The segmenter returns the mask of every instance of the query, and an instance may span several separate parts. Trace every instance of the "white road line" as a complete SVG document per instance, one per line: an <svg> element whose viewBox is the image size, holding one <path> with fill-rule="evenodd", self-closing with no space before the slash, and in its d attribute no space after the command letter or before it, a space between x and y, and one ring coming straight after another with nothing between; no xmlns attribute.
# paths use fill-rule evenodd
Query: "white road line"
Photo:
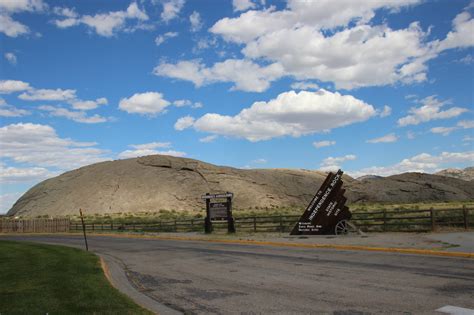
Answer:
<svg viewBox="0 0 474 315"><path fill-rule="evenodd" d="M474 309L470 309L453 306L447 305L436 310L436 311L453 315L474 315Z"/></svg>

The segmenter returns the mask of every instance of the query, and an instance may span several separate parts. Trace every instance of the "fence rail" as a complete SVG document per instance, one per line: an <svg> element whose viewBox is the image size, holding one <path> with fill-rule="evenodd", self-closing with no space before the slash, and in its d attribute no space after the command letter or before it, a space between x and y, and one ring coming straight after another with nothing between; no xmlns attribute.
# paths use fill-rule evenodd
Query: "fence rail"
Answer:
<svg viewBox="0 0 474 315"><path fill-rule="evenodd" d="M70 220L67 218L59 218L55 219L13 219L15 220L7 219L0 219L0 233L48 233L65 232L69 232L70 228Z"/></svg>
<svg viewBox="0 0 474 315"><path fill-rule="evenodd" d="M474 226L474 209L469 209L464 207L459 209L442 209L408 210L392 211L384 210L368 212L354 212L351 221L359 228L364 231L432 231L443 228L449 227L462 228L467 229ZM150 222L121 223L117 222L97 223L86 222L86 231L126 231L149 232L181 232L204 231L204 219L188 219L186 220L173 220ZM238 231L259 232L289 232L296 223L300 216L290 215L280 215L278 216L262 216L240 217L235 217L235 226ZM213 226L215 230L220 230L224 231L227 227L227 221L213 221ZM78 231L82 229L81 222L71 222L70 231Z"/></svg>

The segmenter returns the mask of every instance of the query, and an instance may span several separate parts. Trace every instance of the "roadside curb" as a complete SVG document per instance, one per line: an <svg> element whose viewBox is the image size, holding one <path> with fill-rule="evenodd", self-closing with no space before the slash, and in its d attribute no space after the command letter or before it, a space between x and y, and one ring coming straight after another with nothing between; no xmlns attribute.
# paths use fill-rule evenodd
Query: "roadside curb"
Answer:
<svg viewBox="0 0 474 315"><path fill-rule="evenodd" d="M192 237L167 236L151 235L115 234L111 233L89 233L90 236L103 236L119 238L129 238L152 239L164 240L187 241L192 241L229 244L255 245L289 247L304 248L315 248L329 249L348 250L369 251L408 254L425 255L432 256L453 257L474 259L474 252L453 252L437 250L404 248L382 247L377 247L357 245L318 244L309 244L282 242L263 241L251 240L237 240L215 239L211 239L199 237L194 238ZM76 235L71 233L23 233L20 235ZM13 235L11 234L0 233L0 235Z"/></svg>

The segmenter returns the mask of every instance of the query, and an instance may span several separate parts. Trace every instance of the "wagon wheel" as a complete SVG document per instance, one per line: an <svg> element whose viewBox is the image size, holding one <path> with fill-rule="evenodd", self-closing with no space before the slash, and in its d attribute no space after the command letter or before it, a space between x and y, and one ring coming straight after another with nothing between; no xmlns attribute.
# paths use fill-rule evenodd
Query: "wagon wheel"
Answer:
<svg viewBox="0 0 474 315"><path fill-rule="evenodd" d="M349 226L347 220L342 220L338 222L335 227L335 234L338 235L347 235L349 232Z"/></svg>

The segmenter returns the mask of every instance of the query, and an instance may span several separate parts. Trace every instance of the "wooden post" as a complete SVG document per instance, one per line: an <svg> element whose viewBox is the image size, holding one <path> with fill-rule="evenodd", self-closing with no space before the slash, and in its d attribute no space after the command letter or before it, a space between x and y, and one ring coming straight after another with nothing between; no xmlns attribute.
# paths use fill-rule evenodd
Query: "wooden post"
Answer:
<svg viewBox="0 0 474 315"><path fill-rule="evenodd" d="M256 216L253 217L254 232L258 231L257 230L257 227Z"/></svg>
<svg viewBox="0 0 474 315"><path fill-rule="evenodd" d="M88 251L88 245L87 241L86 232L83 216L82 209L79 210L82 224L83 229L83 233L86 247L86 251Z"/></svg>
<svg viewBox="0 0 474 315"><path fill-rule="evenodd" d="M463 209L461 210L463 210L464 228L467 229L468 229L469 224L468 219L468 210L467 210L465 205L463 205Z"/></svg>
<svg viewBox="0 0 474 315"><path fill-rule="evenodd" d="M174 231L177 232L177 221L178 220L174 219Z"/></svg>
<svg viewBox="0 0 474 315"><path fill-rule="evenodd" d="M280 213L279 218L279 228L281 234L283 231L283 227L282 216Z"/></svg>
<svg viewBox="0 0 474 315"><path fill-rule="evenodd" d="M383 230L386 231L387 229L387 225L386 227L387 221L386 209L383 209Z"/></svg>
<svg viewBox="0 0 474 315"><path fill-rule="evenodd" d="M431 230L434 231L435 229L435 213L433 208L430 208L431 225Z"/></svg>

